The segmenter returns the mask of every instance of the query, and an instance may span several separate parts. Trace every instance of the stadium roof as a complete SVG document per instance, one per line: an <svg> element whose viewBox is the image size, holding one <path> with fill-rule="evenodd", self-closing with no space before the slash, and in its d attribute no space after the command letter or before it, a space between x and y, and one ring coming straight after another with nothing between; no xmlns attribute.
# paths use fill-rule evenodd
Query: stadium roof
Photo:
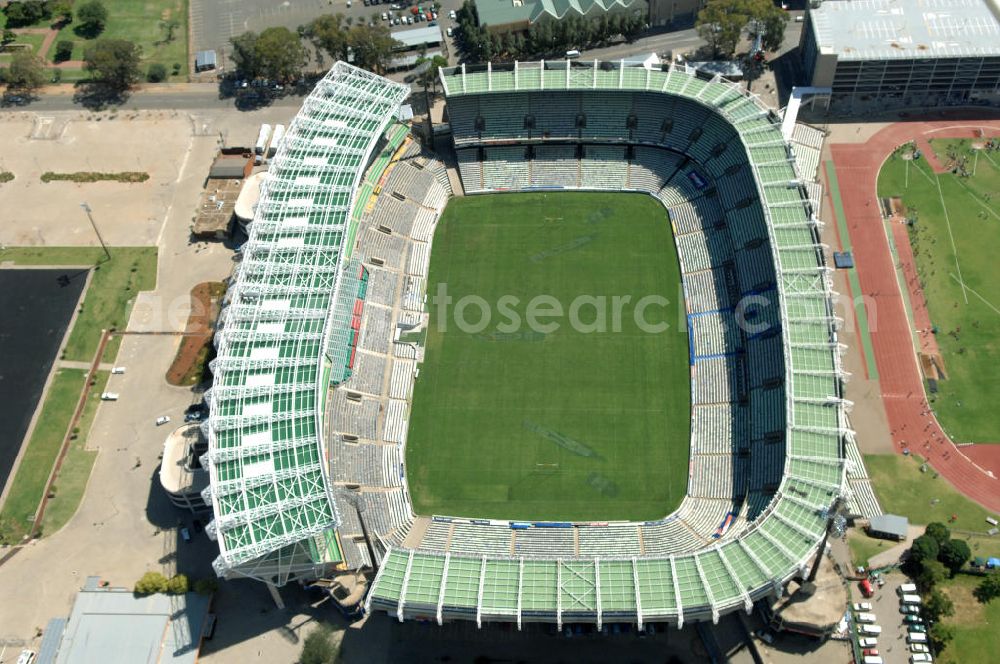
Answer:
<svg viewBox="0 0 1000 664"><path fill-rule="evenodd" d="M997 0L828 0L809 12L820 53L837 55L840 61L879 59L913 59L982 56L1000 56L1000 22L997 17Z"/></svg>
<svg viewBox="0 0 1000 664"><path fill-rule="evenodd" d="M842 374L832 306L832 284L813 215L778 117L758 99L718 76L708 80L689 68L672 66L667 72L635 67L603 68L600 63L553 62L441 69L441 77L446 96L589 90L657 92L692 99L722 116L737 131L753 172L772 250L778 285L785 371L786 456L782 481L771 504L745 532L692 553L659 556L567 558L477 556L441 554L397 548L391 549L368 596L368 605L404 617L430 616L512 621L535 620L603 620L670 621L681 624L687 619L717 619L722 612L742 607L749 612L754 600L780 591L782 584L806 567L827 529L829 510L844 491L846 465L842 450L843 437L849 433L839 384Z"/></svg>
<svg viewBox="0 0 1000 664"><path fill-rule="evenodd" d="M633 7L646 9L646 0L474 0L481 25L498 26L525 22L534 23L545 14L553 18L560 19L572 12L582 16L592 17L615 10L627 9Z"/></svg>
<svg viewBox="0 0 1000 664"><path fill-rule="evenodd" d="M217 356L212 365L215 385L206 395L211 415L203 427L210 446L206 458L211 480L209 491L215 517L207 532L219 541L220 555L213 564L218 573L257 574L253 561L266 560L281 584L294 565L316 565L341 559L333 529L339 521L330 493L322 436L325 400L331 372L337 371L330 348L332 309L343 273L353 206L364 167L410 89L339 61L314 89L291 124L263 183L252 226L227 297L216 338Z"/></svg>

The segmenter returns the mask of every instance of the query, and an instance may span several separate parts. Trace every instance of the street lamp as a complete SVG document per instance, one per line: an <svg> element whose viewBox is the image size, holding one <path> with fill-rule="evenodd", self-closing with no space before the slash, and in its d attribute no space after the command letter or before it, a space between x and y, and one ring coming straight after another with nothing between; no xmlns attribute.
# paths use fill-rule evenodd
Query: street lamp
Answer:
<svg viewBox="0 0 1000 664"><path fill-rule="evenodd" d="M85 212L106 256L107 260L111 261L111 255L103 239L92 215L92 210L86 202L84 202L79 205Z"/></svg>

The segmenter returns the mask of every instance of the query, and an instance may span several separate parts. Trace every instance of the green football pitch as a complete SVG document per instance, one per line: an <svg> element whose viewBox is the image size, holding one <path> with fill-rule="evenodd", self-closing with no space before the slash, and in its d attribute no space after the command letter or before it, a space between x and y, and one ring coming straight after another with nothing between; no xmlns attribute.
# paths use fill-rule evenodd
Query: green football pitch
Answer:
<svg viewBox="0 0 1000 664"><path fill-rule="evenodd" d="M995 369L1000 363L1000 297L996 294L1000 276L996 256L1000 235L1000 151L972 150L970 140L931 140L931 144L941 163L948 164L955 158L964 159L968 176L951 173L935 174L925 160L902 159L903 149L887 160L878 177L879 196L901 196L909 217L917 219L909 233L932 324L939 328L936 337L944 362L945 380L939 381L937 394L930 397L938 420L955 442L997 443L1000 439L1000 386Z"/></svg>
<svg viewBox="0 0 1000 664"><path fill-rule="evenodd" d="M416 383L407 444L408 481L416 513L518 520L641 520L659 518L675 509L686 491L690 421L689 351L678 262L666 212L655 200L643 195L554 192L452 198L435 231L428 286L429 329L426 338L426 356Z"/></svg>

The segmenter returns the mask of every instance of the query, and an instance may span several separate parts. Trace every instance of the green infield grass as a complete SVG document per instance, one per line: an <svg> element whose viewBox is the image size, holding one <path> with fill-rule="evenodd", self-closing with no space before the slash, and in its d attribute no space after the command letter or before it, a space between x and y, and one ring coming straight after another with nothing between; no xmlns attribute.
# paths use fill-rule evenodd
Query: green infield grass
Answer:
<svg viewBox="0 0 1000 664"><path fill-rule="evenodd" d="M935 174L924 159L906 160L901 149L886 162L879 175L878 190L881 197L901 196L909 218L916 218L909 235L944 364L945 379L938 382L938 392L929 396L939 421L955 442L1000 443L1000 384L991 368L1000 364L1000 297L996 296L1000 277L994 250L1000 243L1000 151L972 149L973 141L931 141L942 163L948 164L955 157L965 160L966 175L953 173Z"/></svg>
<svg viewBox="0 0 1000 664"><path fill-rule="evenodd" d="M426 339L426 357L416 384L407 445L408 482L417 513L519 520L639 520L659 518L676 509L686 490L690 423L690 379L688 342L677 257L666 213L659 203L642 195L561 192L480 196L452 199L435 232L428 285L429 328ZM452 302L445 307L442 287Z"/></svg>

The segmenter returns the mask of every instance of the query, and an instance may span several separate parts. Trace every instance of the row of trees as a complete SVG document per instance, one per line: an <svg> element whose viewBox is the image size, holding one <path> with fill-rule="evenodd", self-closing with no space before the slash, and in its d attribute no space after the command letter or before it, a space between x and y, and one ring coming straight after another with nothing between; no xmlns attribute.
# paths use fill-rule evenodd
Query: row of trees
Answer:
<svg viewBox="0 0 1000 664"><path fill-rule="evenodd" d="M566 50L574 48L582 49L605 45L615 38L622 37L630 42L640 35L646 24L644 16L641 12L605 14L592 18L585 18L573 13L559 21L545 20L532 24L526 33L511 33L501 34L490 32L487 25L480 25L476 8L472 2L466 0L458 13L462 49L467 59L475 62L502 61L541 57L552 54L562 55Z"/></svg>
<svg viewBox="0 0 1000 664"><path fill-rule="evenodd" d="M762 48L767 51L775 51L779 49L784 37L784 31L788 21L788 14L778 7L770 0L709 0L703 9L698 13L695 25L699 36L705 41L712 52L713 57L732 57L741 39L746 35L753 39L759 34L762 39Z"/></svg>
<svg viewBox="0 0 1000 664"><path fill-rule="evenodd" d="M251 79L266 79L278 82L285 82L300 78L308 62L307 41L314 49L320 64L324 57L346 61L351 57L356 66L376 72L383 72L391 57L397 42L392 38L388 26L379 24L356 23L340 14L320 16L294 32L283 27L269 28L260 33L246 32L232 39L234 64L241 77Z"/></svg>
<svg viewBox="0 0 1000 664"><path fill-rule="evenodd" d="M23 27L50 20L56 25L65 25L71 23L74 18L73 3L69 0L58 0L51 2L40 0L24 0L16 2L9 2L4 11L9 28ZM89 0L76 7L75 16L77 20L76 31L83 36L95 37L103 31L108 19L108 11L99 0Z"/></svg>
<svg viewBox="0 0 1000 664"><path fill-rule="evenodd" d="M971 550L964 540L951 538L949 529L943 523L935 522L928 525L923 535L914 540L906 566L906 570L917 582L925 596L921 610L924 620L930 625L929 634L933 647L938 651L954 638L954 628L940 621L954 614L954 606L950 598L940 590L939 584L961 570L971 558Z"/></svg>

